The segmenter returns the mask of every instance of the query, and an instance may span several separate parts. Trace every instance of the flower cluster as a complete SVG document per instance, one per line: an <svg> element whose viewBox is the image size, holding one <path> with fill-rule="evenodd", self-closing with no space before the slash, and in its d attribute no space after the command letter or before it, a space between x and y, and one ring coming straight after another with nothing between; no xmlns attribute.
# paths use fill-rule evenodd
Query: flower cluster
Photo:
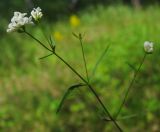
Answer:
<svg viewBox="0 0 160 132"><path fill-rule="evenodd" d="M144 44L144 51L149 54L151 54L153 51L153 42L145 41Z"/></svg>
<svg viewBox="0 0 160 132"><path fill-rule="evenodd" d="M22 31L20 30L26 26L24 25L33 24L32 18L36 21L38 21L42 16L43 15L40 8L39 7L35 9L35 7L31 12L31 16L27 17L27 13L15 12L14 11L14 16L12 17L11 22L8 26L7 31L8 33L18 31Z"/></svg>
<svg viewBox="0 0 160 132"><path fill-rule="evenodd" d="M20 28L21 28L25 25L34 23L32 21L32 17L30 16L31 17L26 17L27 13L15 12L14 11L14 16L12 17L11 22L8 26L7 32L12 32L20 30Z"/></svg>

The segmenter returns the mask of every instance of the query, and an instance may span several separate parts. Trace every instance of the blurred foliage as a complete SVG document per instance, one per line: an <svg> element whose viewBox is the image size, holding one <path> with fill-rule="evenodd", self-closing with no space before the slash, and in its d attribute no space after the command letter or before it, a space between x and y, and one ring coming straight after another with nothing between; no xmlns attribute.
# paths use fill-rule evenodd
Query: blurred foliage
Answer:
<svg viewBox="0 0 160 132"><path fill-rule="evenodd" d="M84 74L81 52L79 42L72 34L72 32L79 33L84 33L84 48L86 55L89 73L92 73L96 61L107 45L111 44L108 53L104 58L95 75L92 80L92 84L102 99L109 110L113 115L117 112L125 91L133 75L132 69L125 63L128 62L137 67L144 54L143 49L143 43L147 40L155 42L155 50L154 54L147 57L139 75L120 116L136 114L136 117L124 120L119 120L119 123L125 131L138 132L158 132L160 129L160 112L160 105L159 101L160 97L160 78L159 74L160 70L160 64L158 63L160 50L159 41L160 26L159 7L152 6L145 9L135 10L131 8L123 6L107 7L99 6L96 8L91 8L79 13L78 17L81 23L78 27L74 28L70 24L70 17L67 17L66 20L58 21L54 24L44 23L44 31L50 31L46 33L55 36L55 31L64 38L56 41L57 45L57 52L67 60L73 67L77 68L80 73ZM59 115L56 115L56 110L61 98L67 87L80 81L72 72L53 56L41 61L38 58L48 53L34 41L23 34L14 33L5 35L0 40L1 45L0 50L1 54L0 61L1 66L0 71L0 131L14 131L18 132L25 131L38 131L42 132L44 131L67 132L74 131L79 132L83 131L88 132L92 131L96 132L100 130L103 132L116 130L112 124L101 120L104 113L93 96L86 88L74 91L66 101ZM33 27L28 27L30 32L44 42L46 41L41 30Z"/></svg>
<svg viewBox="0 0 160 132"><path fill-rule="evenodd" d="M0 3L1 18L7 18L11 16L11 12L15 11L15 10L19 11L20 10L24 12L29 9L31 10L34 7L40 6L43 10L45 14L47 14L46 18L47 17L50 20L55 21L57 17L58 18L59 18L65 15L68 15L74 12L74 13L78 11L87 7L94 6L95 6L98 4L106 5L108 6L112 4L128 4L130 5L134 3L133 1L138 1L143 5L154 4L158 4L159 2L159 0L113 0L74 0L45 0L45 2L41 0L5 0L1 0Z"/></svg>

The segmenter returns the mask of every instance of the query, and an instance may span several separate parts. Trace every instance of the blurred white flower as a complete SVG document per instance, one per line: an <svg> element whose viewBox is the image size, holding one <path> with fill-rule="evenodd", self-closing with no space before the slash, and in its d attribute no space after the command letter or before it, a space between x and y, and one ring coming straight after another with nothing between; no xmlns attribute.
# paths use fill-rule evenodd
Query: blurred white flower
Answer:
<svg viewBox="0 0 160 132"><path fill-rule="evenodd" d="M153 51L153 42L145 41L144 44L144 49L146 53L152 53Z"/></svg>
<svg viewBox="0 0 160 132"><path fill-rule="evenodd" d="M12 32L17 31L24 26L28 24L33 24L32 19L32 17L26 17L27 13L15 12L14 11L14 15L11 20L11 23L8 25L7 32Z"/></svg>
<svg viewBox="0 0 160 132"><path fill-rule="evenodd" d="M41 8L40 7L36 7L38 8L34 8L31 12L31 16L35 19L33 20L38 21L40 18L41 20L41 18L43 15L41 11Z"/></svg>

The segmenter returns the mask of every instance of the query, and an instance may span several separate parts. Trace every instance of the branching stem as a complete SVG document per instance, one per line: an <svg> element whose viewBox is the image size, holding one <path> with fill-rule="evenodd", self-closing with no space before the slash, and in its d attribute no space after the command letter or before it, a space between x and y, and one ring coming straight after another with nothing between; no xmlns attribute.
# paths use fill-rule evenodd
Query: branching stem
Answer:
<svg viewBox="0 0 160 132"><path fill-rule="evenodd" d="M40 41L32 35L26 31L24 29L24 33L25 33L29 36L35 40L46 49L51 52L59 59L66 65L80 78L88 87L92 93L93 93L97 100L100 104L104 110L107 115L108 115L110 119L114 124L120 132L124 132L123 131L117 123L113 118L109 111L108 110L103 103L99 97L97 93L94 89L89 83L89 82L84 79L74 68L70 65L61 57L55 52L54 52L47 47Z"/></svg>

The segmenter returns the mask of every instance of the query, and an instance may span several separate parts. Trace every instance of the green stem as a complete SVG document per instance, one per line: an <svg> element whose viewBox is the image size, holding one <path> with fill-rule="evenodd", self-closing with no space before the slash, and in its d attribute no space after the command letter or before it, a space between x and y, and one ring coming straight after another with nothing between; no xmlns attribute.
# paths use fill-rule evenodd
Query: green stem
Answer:
<svg viewBox="0 0 160 132"><path fill-rule="evenodd" d="M143 64L146 57L147 53L145 53L143 58L138 68L134 74L133 79L132 79L130 84L127 90L124 98L117 113L115 117L115 119L117 119L122 109L122 108L124 105L127 99L129 93L135 81L139 71L140 71L141 66L142 68L142 64Z"/></svg>

